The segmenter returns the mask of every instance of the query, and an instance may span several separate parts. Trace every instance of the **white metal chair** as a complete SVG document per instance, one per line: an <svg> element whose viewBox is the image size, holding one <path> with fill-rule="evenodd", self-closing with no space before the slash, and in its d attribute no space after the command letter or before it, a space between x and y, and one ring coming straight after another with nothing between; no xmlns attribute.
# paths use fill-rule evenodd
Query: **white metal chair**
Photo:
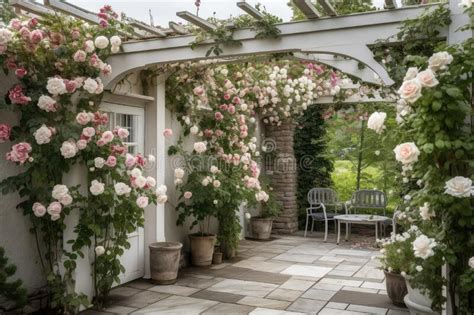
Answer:
<svg viewBox="0 0 474 315"><path fill-rule="evenodd" d="M356 213L357 213L357 209L368 209L375 210L379 214L386 216L387 197L385 193L381 191L377 190L358 190L352 194L350 206L350 211ZM385 231L385 226L394 224L392 219L381 222L384 233Z"/></svg>
<svg viewBox="0 0 474 315"><path fill-rule="evenodd" d="M328 241L327 240L328 230L328 221L332 221L336 222L334 218L337 214L338 209L345 209L345 214L347 214L347 209L346 205L338 200L337 193L333 190L329 188L312 188L308 193L308 200L309 206L306 210L307 214L306 217L306 221L304 237L306 237L309 222L310 218L312 221L311 228L311 232L313 232L314 226L314 221L325 221L325 231L324 242ZM328 207L334 208L334 212L327 212Z"/></svg>

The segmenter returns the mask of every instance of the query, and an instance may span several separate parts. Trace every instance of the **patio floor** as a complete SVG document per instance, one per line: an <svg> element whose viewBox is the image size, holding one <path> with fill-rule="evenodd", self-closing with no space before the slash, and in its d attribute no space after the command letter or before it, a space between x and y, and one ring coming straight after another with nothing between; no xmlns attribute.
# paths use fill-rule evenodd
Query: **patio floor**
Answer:
<svg viewBox="0 0 474 315"><path fill-rule="evenodd" d="M215 315L246 314L284 315L297 314L320 314L324 315L337 314L343 315L384 314L389 315L408 314L408 310L392 305L386 294L383 272L377 268L377 261L370 258L378 253L369 241L368 237L353 235L352 241L336 245L333 233L327 243L323 243L321 234L315 233L306 239L300 236L282 236L268 242L242 241L237 258L232 261L205 268L188 267L180 271L179 278L175 285L157 286L145 280L137 280L123 285L114 289L111 294L111 305L102 312L87 310L83 314L195 314Z"/></svg>

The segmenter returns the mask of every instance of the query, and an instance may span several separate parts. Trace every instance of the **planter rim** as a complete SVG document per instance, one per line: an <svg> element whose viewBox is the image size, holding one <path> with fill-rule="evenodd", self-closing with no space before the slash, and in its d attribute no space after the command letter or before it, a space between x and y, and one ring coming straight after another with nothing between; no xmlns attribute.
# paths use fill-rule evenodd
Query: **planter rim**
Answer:
<svg viewBox="0 0 474 315"><path fill-rule="evenodd" d="M150 244L149 245L149 249L171 250L177 250L182 248L183 246L183 244L179 242L155 242Z"/></svg>
<svg viewBox="0 0 474 315"><path fill-rule="evenodd" d="M265 217L255 216L257 217L253 217L249 220L260 221L272 221L275 219L272 217Z"/></svg>

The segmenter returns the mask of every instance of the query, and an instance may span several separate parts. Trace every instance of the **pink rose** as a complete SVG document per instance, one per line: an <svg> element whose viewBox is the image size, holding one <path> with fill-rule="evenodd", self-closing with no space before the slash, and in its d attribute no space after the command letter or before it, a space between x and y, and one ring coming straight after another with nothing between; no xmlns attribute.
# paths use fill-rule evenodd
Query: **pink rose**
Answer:
<svg viewBox="0 0 474 315"><path fill-rule="evenodd" d="M163 136L167 137L171 137L173 135L173 131L170 129L168 128L163 131Z"/></svg>
<svg viewBox="0 0 474 315"><path fill-rule="evenodd" d="M100 19L99 24L102 28L104 28L108 27L109 23L106 21L108 20Z"/></svg>
<svg viewBox="0 0 474 315"><path fill-rule="evenodd" d="M215 115L214 115L216 120L219 121L223 120L224 116L221 114L223 113L217 112L216 111Z"/></svg>
<svg viewBox="0 0 474 315"><path fill-rule="evenodd" d="M204 94L204 90L203 88L199 86L200 87L197 87L193 89L193 93L198 96L200 96Z"/></svg>
<svg viewBox="0 0 474 315"><path fill-rule="evenodd" d="M80 35L80 30L76 28L72 30L71 31L71 36L73 40L75 40L79 39Z"/></svg>
<svg viewBox="0 0 474 315"><path fill-rule="evenodd" d="M21 79L22 78L27 74L27 70L23 67L22 67L15 69L15 75L19 78Z"/></svg>
<svg viewBox="0 0 474 315"><path fill-rule="evenodd" d="M89 114L85 112L80 112L82 113L78 113L76 117L76 122L80 124L81 125L85 125L89 123L91 119L91 118Z"/></svg>
<svg viewBox="0 0 474 315"><path fill-rule="evenodd" d="M223 131L219 129L217 130L216 130L215 134L217 137L221 137L223 135Z"/></svg>
<svg viewBox="0 0 474 315"><path fill-rule="evenodd" d="M24 105L28 104L31 100L31 98L24 95L23 93L23 89L21 85L17 84L9 91L9 97L12 103L15 104Z"/></svg>
<svg viewBox="0 0 474 315"><path fill-rule="evenodd" d="M28 21L28 26L33 29L34 28L36 27L38 23L38 19L37 18L33 18Z"/></svg>
<svg viewBox="0 0 474 315"><path fill-rule="evenodd" d="M132 155L127 153L126 156L125 160L125 164L127 167L128 168L132 168L136 163L135 157Z"/></svg>
<svg viewBox="0 0 474 315"><path fill-rule="evenodd" d="M422 95L421 91L422 89L422 84L417 78L409 80L405 81L404 81L398 92L401 98L405 99L408 103L413 103L419 99Z"/></svg>
<svg viewBox="0 0 474 315"><path fill-rule="evenodd" d="M8 125L4 124L0 124L0 143L5 143L3 142L9 141L10 136L11 132L11 127Z"/></svg>
<svg viewBox="0 0 474 315"><path fill-rule="evenodd" d="M9 24L9 27L14 29L16 30L20 30L22 26L21 22L20 20L15 18L16 19L12 19Z"/></svg>
<svg viewBox="0 0 474 315"><path fill-rule="evenodd" d="M422 86L427 87L433 87L437 85L439 83L435 76L434 72L432 70L428 69L425 70L418 73L417 78L420 82Z"/></svg>
<svg viewBox="0 0 474 315"><path fill-rule="evenodd" d="M142 167L145 166L146 162L146 160L139 152L137 155L136 153L135 160L136 164L142 166Z"/></svg>
<svg viewBox="0 0 474 315"><path fill-rule="evenodd" d="M24 40L30 40L30 36L31 34L30 30L26 27L22 27L19 31L19 33Z"/></svg>
<svg viewBox="0 0 474 315"><path fill-rule="evenodd" d="M228 105L227 104L223 104L219 106L219 109L222 111L227 111L228 107Z"/></svg>
<svg viewBox="0 0 474 315"><path fill-rule="evenodd" d="M228 110L228 111L230 114L234 114L235 112L235 106L231 105L229 105Z"/></svg>
<svg viewBox="0 0 474 315"><path fill-rule="evenodd" d="M209 129L205 129L204 132L205 137L209 137L208 138L212 137L213 133L213 131Z"/></svg>
<svg viewBox="0 0 474 315"><path fill-rule="evenodd" d="M106 131L102 134L101 139L105 144L112 142L114 138L113 132L111 131Z"/></svg>
<svg viewBox="0 0 474 315"><path fill-rule="evenodd" d="M30 36L30 40L35 44L37 44L43 40L43 34L41 30L35 30L31 32Z"/></svg>
<svg viewBox="0 0 474 315"><path fill-rule="evenodd" d="M93 120L94 124L99 125L107 125L108 123L108 117L106 113L96 112L94 114Z"/></svg>
<svg viewBox="0 0 474 315"><path fill-rule="evenodd" d="M418 161L418 158L420 154L420 152L418 148L415 143L411 142L406 142L408 143L403 143L396 146L394 150L396 160L401 162L404 165L413 163Z"/></svg>
<svg viewBox="0 0 474 315"><path fill-rule="evenodd" d="M224 95L224 99L227 100L228 100L232 97L228 94L226 92Z"/></svg>
<svg viewBox="0 0 474 315"><path fill-rule="evenodd" d="M190 199L192 196L193 195L192 192L188 191L187 190L184 194L184 198L186 199Z"/></svg>
<svg viewBox="0 0 474 315"><path fill-rule="evenodd" d="M113 154L124 155L127 151L127 146L115 145L113 145L112 148L112 152Z"/></svg>
<svg viewBox="0 0 474 315"><path fill-rule="evenodd" d="M141 196L137 198L136 202L137 206L143 209L144 208L148 206L149 201L148 197L145 196Z"/></svg>
<svg viewBox="0 0 474 315"><path fill-rule="evenodd" d="M56 201L54 201L48 206L47 211L51 216L56 215L60 215L62 210L62 206L60 202Z"/></svg>
<svg viewBox="0 0 474 315"><path fill-rule="evenodd" d="M73 93L75 92L77 88L76 83L74 80L64 80L65 88L66 86L66 91L69 93Z"/></svg>
<svg viewBox="0 0 474 315"><path fill-rule="evenodd" d="M129 135L129 131L127 129L123 128L118 128L117 131L117 135L122 139L124 139L128 137Z"/></svg>
<svg viewBox="0 0 474 315"><path fill-rule="evenodd" d="M92 127L87 127L83 129L82 134L84 136L87 138L89 138L93 137L96 133L95 129Z"/></svg>
<svg viewBox="0 0 474 315"><path fill-rule="evenodd" d="M2 54L7 50L7 46L3 44L0 44L0 54Z"/></svg>
<svg viewBox="0 0 474 315"><path fill-rule="evenodd" d="M45 215L47 210L46 210L45 206L38 202L35 202L32 207L33 212L36 217L41 217Z"/></svg>
<svg viewBox="0 0 474 315"><path fill-rule="evenodd" d="M117 160L115 156L109 156L106 161L105 164L106 166L111 167L115 167L117 163Z"/></svg>
<svg viewBox="0 0 474 315"><path fill-rule="evenodd" d="M73 56L73 60L76 62L84 62L86 59L86 52L82 50L79 50L75 52Z"/></svg>
<svg viewBox="0 0 474 315"><path fill-rule="evenodd" d="M236 96L236 97L233 98L233 103L236 104L240 104L241 103L241 99L240 98Z"/></svg>
<svg viewBox="0 0 474 315"><path fill-rule="evenodd" d="M30 158L29 154L32 150L32 148L30 144L25 142L20 142L20 143L13 145L11 151L7 153L6 158L8 160L14 162L20 162L18 163L23 164Z"/></svg>
<svg viewBox="0 0 474 315"><path fill-rule="evenodd" d="M82 150L86 148L87 146L87 140L81 139L82 140L78 140L76 144L77 148L80 150Z"/></svg>

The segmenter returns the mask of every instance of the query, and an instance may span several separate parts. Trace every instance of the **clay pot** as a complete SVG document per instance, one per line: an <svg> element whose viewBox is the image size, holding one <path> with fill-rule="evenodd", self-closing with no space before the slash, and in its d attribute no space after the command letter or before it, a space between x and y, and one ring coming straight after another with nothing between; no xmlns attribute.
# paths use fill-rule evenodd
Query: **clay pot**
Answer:
<svg viewBox="0 0 474 315"><path fill-rule="evenodd" d="M272 229L273 218L252 217L250 220L252 235L253 238L261 240L267 240L270 238Z"/></svg>
<svg viewBox="0 0 474 315"><path fill-rule="evenodd" d="M223 259L223 253L221 252L214 252L212 262L212 264L217 265L217 264L221 264Z"/></svg>
<svg viewBox="0 0 474 315"><path fill-rule="evenodd" d="M150 262L151 278L153 283L162 285L165 284L174 284L176 281L178 273L180 259L182 244L178 242L156 242L149 245L150 255Z"/></svg>
<svg viewBox="0 0 474 315"><path fill-rule="evenodd" d="M390 298L394 305L401 306L405 306L404 302L404 298L407 293L407 289L405 281L405 278L401 275L397 273L392 273L384 270L386 281L386 288L388 297Z"/></svg>
<svg viewBox="0 0 474 315"><path fill-rule="evenodd" d="M214 247L216 236L212 235L190 234L189 237L190 241L191 255L191 261L193 265L198 266L207 266L211 265L213 257Z"/></svg>

